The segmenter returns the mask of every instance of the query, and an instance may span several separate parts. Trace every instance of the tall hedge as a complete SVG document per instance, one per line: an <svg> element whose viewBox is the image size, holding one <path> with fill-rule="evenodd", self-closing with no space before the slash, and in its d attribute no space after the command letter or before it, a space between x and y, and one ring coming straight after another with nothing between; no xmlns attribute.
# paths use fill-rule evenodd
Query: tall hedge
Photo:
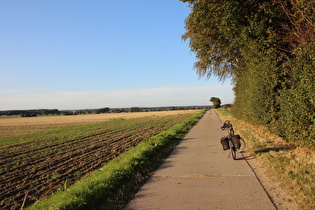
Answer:
<svg viewBox="0 0 315 210"><path fill-rule="evenodd" d="M305 145L314 145L315 127L315 62L314 58L315 52L315 2L306 0L246 0L242 1L236 0L180 0L188 3L192 10L186 21L186 32L183 36L183 40L188 40L191 49L196 55L197 61L194 65L199 76L216 76L223 80L229 77L232 78L234 84L235 100L233 107L233 112L236 117L252 123L266 126L289 141L293 141Z"/></svg>
<svg viewBox="0 0 315 210"><path fill-rule="evenodd" d="M313 58L315 52L315 48L314 44L309 44L305 45L300 45L299 48L294 51L296 53L296 57L285 64L284 69L288 79L283 82L278 99L279 106L281 107L278 113L277 128L277 132L281 135L285 136L287 140L299 142L304 145L315 145L315 68L315 61Z"/></svg>

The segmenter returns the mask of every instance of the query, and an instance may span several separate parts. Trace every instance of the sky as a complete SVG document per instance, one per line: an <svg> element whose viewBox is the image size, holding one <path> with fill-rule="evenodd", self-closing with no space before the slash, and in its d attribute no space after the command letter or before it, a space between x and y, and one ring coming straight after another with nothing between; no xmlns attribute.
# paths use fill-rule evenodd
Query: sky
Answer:
<svg viewBox="0 0 315 210"><path fill-rule="evenodd" d="M185 32L184 20L190 14L190 8L184 3L177 0L137 0L133 1L127 0L114 1L107 0L0 0L0 110L29 109L88 109L107 107L113 108L132 107L211 105L210 98L217 97L221 99L222 104L233 103L234 99L233 87L230 80L223 82L214 77L208 78L199 78L193 67L196 60L194 53L190 51L189 44L180 38Z"/></svg>

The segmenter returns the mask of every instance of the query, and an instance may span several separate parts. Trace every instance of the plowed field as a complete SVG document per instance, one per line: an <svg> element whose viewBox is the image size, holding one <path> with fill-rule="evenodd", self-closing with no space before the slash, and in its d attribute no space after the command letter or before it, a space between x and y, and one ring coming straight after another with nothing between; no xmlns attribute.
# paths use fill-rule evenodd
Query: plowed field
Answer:
<svg viewBox="0 0 315 210"><path fill-rule="evenodd" d="M56 127L46 130L35 131L22 135L15 135L0 139L0 208L13 209L19 209L23 204L26 206L40 199L50 195L56 190L61 190L66 187L77 181L83 176L99 168L128 149L135 146L140 142L153 136L167 129L192 115L192 113L176 115L150 117L124 120L124 119L108 121L102 123L81 125Z"/></svg>

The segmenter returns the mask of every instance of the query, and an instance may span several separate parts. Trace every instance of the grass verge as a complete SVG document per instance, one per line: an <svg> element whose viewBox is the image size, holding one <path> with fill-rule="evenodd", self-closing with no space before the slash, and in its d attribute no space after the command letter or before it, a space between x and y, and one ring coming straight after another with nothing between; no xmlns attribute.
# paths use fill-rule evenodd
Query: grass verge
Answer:
<svg viewBox="0 0 315 210"><path fill-rule="evenodd" d="M236 133L241 135L245 140L247 144L247 149L251 152L251 156L257 159L261 163L268 173L267 175L274 181L278 183L281 188L292 198L297 205L299 209L315 209L315 187L314 183L315 173L315 151L311 148L294 144L291 144L285 141L281 138L269 132L265 127L252 125L253 124L246 123L233 117L230 112L218 109L216 112L222 121L230 120Z"/></svg>
<svg viewBox="0 0 315 210"><path fill-rule="evenodd" d="M154 171L159 167L164 160L190 129L201 117L206 112L204 111L189 118L154 137L142 142L137 146L124 153L117 158L111 161L103 167L89 175L85 177L80 181L68 188L65 185L64 189L56 193L50 197L39 202L29 207L28 209L121 209L130 201L133 196Z"/></svg>

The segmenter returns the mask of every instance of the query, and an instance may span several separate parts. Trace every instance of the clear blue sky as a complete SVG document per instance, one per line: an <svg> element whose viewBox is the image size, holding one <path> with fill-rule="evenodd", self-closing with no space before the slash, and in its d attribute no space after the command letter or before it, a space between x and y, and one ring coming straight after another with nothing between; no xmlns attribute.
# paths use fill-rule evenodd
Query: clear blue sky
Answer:
<svg viewBox="0 0 315 210"><path fill-rule="evenodd" d="M190 50L187 42L181 41L181 36L185 32L184 21L190 12L188 6L178 0L138 0L134 1L126 0L116 1L100 0L0 0L0 7L0 110L52 108L63 109L77 109L106 107L163 106L210 105L209 99L214 96L221 98L222 103L231 103L235 100L230 81L223 83L214 78L207 79L198 77L193 69L195 56Z"/></svg>

